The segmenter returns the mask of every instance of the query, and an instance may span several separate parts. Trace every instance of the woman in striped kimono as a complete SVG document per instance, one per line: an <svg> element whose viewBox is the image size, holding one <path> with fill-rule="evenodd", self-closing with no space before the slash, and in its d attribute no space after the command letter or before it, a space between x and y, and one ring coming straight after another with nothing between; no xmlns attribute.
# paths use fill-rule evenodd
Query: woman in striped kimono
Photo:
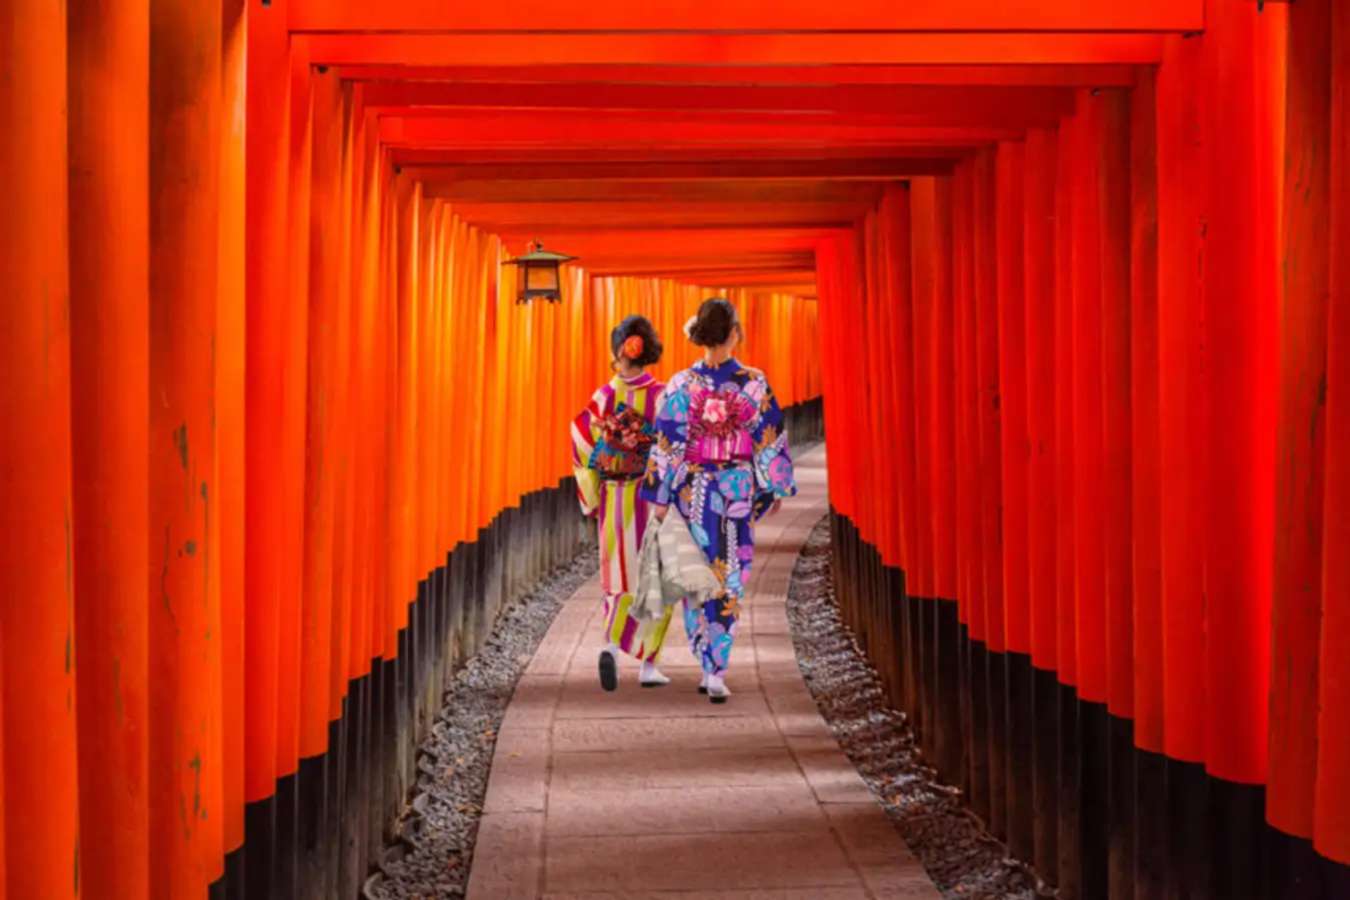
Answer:
<svg viewBox="0 0 1350 900"><path fill-rule="evenodd" d="M598 390L572 424L573 463L582 511L598 520L602 588L604 592L606 645L599 654L599 674L602 687L609 692L617 689L617 650L621 650L641 661L639 681L643 687L659 687L670 682L657 668L657 661L670 620L671 610L660 620L641 619L629 614L637 579L638 552L651 515L648 503L639 496L639 486L655 436L653 422L664 385L643 369L659 361L663 348L651 323L643 316L631 316L620 322L610 335L615 376Z"/></svg>
<svg viewBox="0 0 1350 900"><path fill-rule="evenodd" d="M684 625L704 676L699 688L715 703L724 703L730 693L724 681L754 552L753 522L778 509L782 499L795 495L796 489L782 412L763 374L742 364L732 355L743 334L733 305L722 297L705 301L686 329L691 341L704 349L704 360L674 376L665 389L656 422L657 436L640 496L654 504L654 519L663 520L670 503L675 503L723 589L701 604L684 602Z"/></svg>

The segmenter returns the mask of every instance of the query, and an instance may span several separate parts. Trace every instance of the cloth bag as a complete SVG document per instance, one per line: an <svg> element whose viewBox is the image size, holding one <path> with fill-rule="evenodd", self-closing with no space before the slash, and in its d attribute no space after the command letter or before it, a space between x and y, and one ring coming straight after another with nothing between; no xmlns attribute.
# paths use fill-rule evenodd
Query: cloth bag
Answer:
<svg viewBox="0 0 1350 900"><path fill-rule="evenodd" d="M694 540L682 515L672 506L658 528L647 528L639 553L637 590L629 613L638 618L661 619L668 607L687 597L701 603L721 590L721 584Z"/></svg>

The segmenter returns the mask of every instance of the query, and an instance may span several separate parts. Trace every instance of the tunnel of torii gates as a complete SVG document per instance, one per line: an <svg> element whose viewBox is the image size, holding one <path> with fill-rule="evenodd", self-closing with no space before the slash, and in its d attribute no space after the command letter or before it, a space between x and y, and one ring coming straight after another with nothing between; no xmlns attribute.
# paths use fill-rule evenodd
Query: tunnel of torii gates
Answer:
<svg viewBox="0 0 1350 900"><path fill-rule="evenodd" d="M0 32L0 294L0 529L0 895L9 898L354 897L389 837L444 681L481 640L497 609L590 539L568 487L566 423L608 373L608 329L623 313L646 312L667 338L663 376L693 359L679 326L703 297L727 293L747 322L744 360L767 371L804 442L825 418L840 605L941 775L1063 897L1346 898L1350 835L1350 5L1339 0L950 0L928 3L719 0L713 14L681 1L448 3L431 0L5 0ZM513 258L534 238L581 259L564 269L563 302L516 305Z"/></svg>

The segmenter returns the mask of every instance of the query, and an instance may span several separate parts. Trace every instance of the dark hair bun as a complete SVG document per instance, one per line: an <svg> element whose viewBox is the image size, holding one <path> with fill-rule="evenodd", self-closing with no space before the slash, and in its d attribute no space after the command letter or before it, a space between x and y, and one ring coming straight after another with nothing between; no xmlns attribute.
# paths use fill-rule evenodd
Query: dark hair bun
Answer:
<svg viewBox="0 0 1350 900"><path fill-rule="evenodd" d="M618 358L625 343L631 336L641 337L642 349L639 355L628 360L634 365L644 367L654 364L660 360L664 348L654 328L648 319L639 315L625 317L611 332L611 349L614 357Z"/></svg>
<svg viewBox="0 0 1350 900"><path fill-rule="evenodd" d="M716 347L726 343L738 322L734 306L726 298L716 297L705 300L700 307L689 333L690 340L696 345L704 347Z"/></svg>

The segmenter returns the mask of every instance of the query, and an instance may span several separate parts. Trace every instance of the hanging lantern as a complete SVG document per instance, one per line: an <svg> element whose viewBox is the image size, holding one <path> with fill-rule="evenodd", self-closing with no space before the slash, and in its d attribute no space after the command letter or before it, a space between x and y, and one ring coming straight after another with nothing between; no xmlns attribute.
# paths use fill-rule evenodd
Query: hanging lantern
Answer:
<svg viewBox="0 0 1350 900"><path fill-rule="evenodd" d="M529 252L517 258L505 261L504 265L516 265L520 271L518 283L517 303L526 303L539 297L554 302L559 302L561 298L560 265L577 258L545 250L537 240L527 248Z"/></svg>

